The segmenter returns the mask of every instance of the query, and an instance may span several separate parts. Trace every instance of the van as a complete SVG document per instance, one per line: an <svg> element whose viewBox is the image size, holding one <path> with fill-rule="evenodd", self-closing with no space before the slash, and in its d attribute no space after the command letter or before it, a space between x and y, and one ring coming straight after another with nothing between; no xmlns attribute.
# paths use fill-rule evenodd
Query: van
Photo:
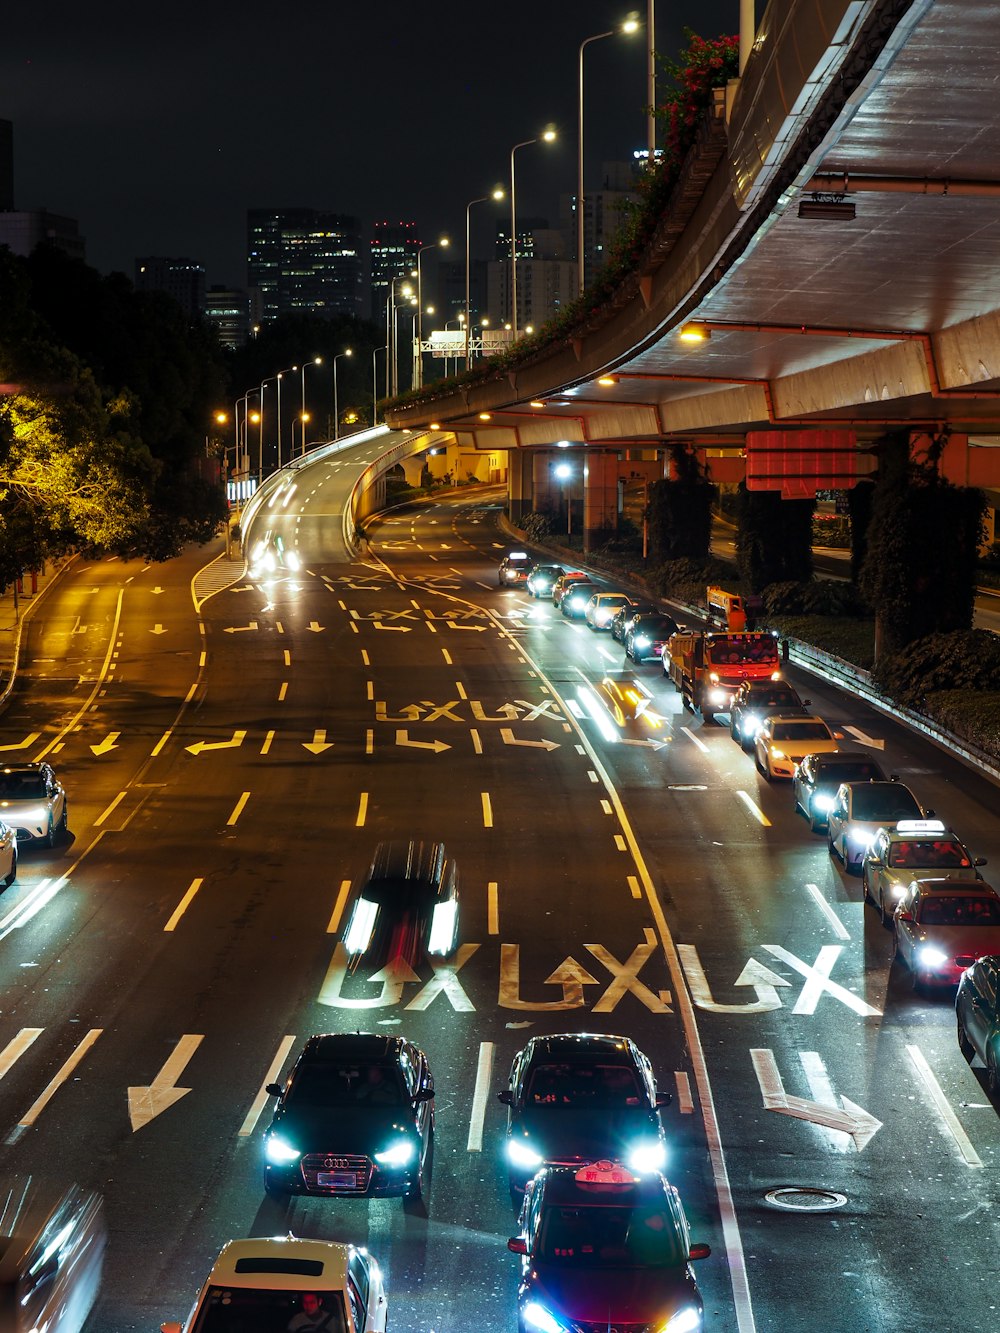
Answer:
<svg viewBox="0 0 1000 1333"><path fill-rule="evenodd" d="M80 1333L99 1293L107 1234L101 1195L76 1185L62 1186L32 1175L0 1177L0 1333L29 1333L42 1328L48 1333Z"/></svg>

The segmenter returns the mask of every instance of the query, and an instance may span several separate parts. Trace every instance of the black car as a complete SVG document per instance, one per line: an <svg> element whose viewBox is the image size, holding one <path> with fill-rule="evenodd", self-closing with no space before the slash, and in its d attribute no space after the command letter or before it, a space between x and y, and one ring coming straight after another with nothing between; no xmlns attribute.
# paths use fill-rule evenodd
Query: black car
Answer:
<svg viewBox="0 0 1000 1333"><path fill-rule="evenodd" d="M434 1081L424 1052L401 1036L358 1033L341 1033L310 1036L284 1084L272 1083L265 1089L279 1100L265 1138L265 1189L269 1196L283 1200L294 1194L340 1197L400 1197L416 1201L422 1197L434 1123Z"/></svg>
<svg viewBox="0 0 1000 1333"><path fill-rule="evenodd" d="M498 586L508 586L526 583L535 562L528 553L521 551L512 551L505 556L498 567Z"/></svg>
<svg viewBox="0 0 1000 1333"><path fill-rule="evenodd" d="M703 1327L703 1301L689 1263L706 1257L712 1252L707 1244L692 1244L687 1219L677 1190L657 1173L640 1176L604 1161L579 1169L554 1167L542 1170L527 1187L518 1235L508 1240L508 1249L522 1257L518 1297L518 1317L520 1333L605 1333L609 1330L657 1333L700 1333Z"/></svg>
<svg viewBox="0 0 1000 1333"><path fill-rule="evenodd" d="M560 600L560 610L564 617L574 619L583 619L586 613L586 609L592 595L600 590L598 585L589 580L579 580L574 582L566 588Z"/></svg>
<svg viewBox="0 0 1000 1333"><path fill-rule="evenodd" d="M459 877L455 860L447 856L443 842L392 840L378 843L366 879L353 906L342 941L351 959L352 970L363 958L366 966L383 967L392 959L403 958L412 966L430 956L449 956L455 949L458 937L459 905Z"/></svg>
<svg viewBox="0 0 1000 1333"><path fill-rule="evenodd" d="M793 714L797 712L805 713L810 701L802 699L794 688L785 682L747 680L741 683L734 696L730 710L730 732L732 739L738 742L745 751L753 749L756 734L764 718L773 714Z"/></svg>
<svg viewBox="0 0 1000 1333"><path fill-rule="evenodd" d="M801 810L809 821L812 831L816 832L827 825L829 812L842 783L873 781L883 782L888 779L877 762L862 751L839 751L806 755L797 765L793 779L793 790L796 812Z"/></svg>
<svg viewBox="0 0 1000 1333"><path fill-rule="evenodd" d="M565 571L562 566L550 564L535 565L528 576L527 583L528 592L533 598L550 597L554 583Z"/></svg>
<svg viewBox="0 0 1000 1333"><path fill-rule="evenodd" d="M578 1165L600 1159L613 1159L641 1171L662 1169L666 1161L666 1148L658 1111L671 1102L670 1094L658 1094L649 1059L626 1037L583 1033L532 1037L512 1062L507 1088L497 1096L508 1108L506 1151L511 1196L516 1199L529 1179L545 1164Z"/></svg>
<svg viewBox="0 0 1000 1333"><path fill-rule="evenodd" d="M965 970L960 978L955 1000L958 1043L963 1055L970 1063L977 1055L985 1064L987 1088L992 1099L1000 1099L1000 955L988 954L981 957Z"/></svg>
<svg viewBox="0 0 1000 1333"><path fill-rule="evenodd" d="M624 645L626 657L631 657L637 663L653 659L660 661L663 649L668 640L679 628L671 616L659 612L634 617L625 634Z"/></svg>
<svg viewBox="0 0 1000 1333"><path fill-rule="evenodd" d="M659 608L650 603L637 602L621 608L610 621L610 631L613 639L623 643L628 629L632 621L639 616L659 613Z"/></svg>

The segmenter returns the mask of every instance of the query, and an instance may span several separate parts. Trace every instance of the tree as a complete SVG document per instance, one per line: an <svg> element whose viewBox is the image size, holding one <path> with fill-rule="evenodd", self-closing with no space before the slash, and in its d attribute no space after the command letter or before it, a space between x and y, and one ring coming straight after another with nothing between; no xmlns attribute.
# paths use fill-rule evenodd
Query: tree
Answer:
<svg viewBox="0 0 1000 1333"><path fill-rule="evenodd" d="M648 493L648 514L650 551L653 560L660 563L680 558L707 559L710 550L711 510L716 491L698 460L697 454L683 445L673 445L670 454L670 477L651 484Z"/></svg>
<svg viewBox="0 0 1000 1333"><path fill-rule="evenodd" d="M742 481L738 490L736 554L742 580L756 594L771 584L790 581L805 582L812 578L812 521L816 503L814 499L784 500L778 491L750 491Z"/></svg>

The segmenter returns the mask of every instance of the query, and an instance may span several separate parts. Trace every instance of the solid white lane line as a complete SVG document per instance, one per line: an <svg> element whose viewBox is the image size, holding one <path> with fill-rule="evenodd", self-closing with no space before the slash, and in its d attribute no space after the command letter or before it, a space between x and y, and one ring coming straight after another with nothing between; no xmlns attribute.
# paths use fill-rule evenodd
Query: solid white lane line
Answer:
<svg viewBox="0 0 1000 1333"><path fill-rule="evenodd" d="M675 1071L675 1081L677 1092L677 1104L680 1114L693 1114L694 1106L689 1077L685 1071Z"/></svg>
<svg viewBox="0 0 1000 1333"><path fill-rule="evenodd" d="M272 1096L265 1090L269 1083L278 1081L281 1070L289 1053L297 1038L293 1035L286 1035L279 1044L275 1057L268 1070L261 1086L238 1132L238 1136L246 1137L253 1133L261 1113Z"/></svg>
<svg viewBox="0 0 1000 1333"><path fill-rule="evenodd" d="M235 826L242 812L246 805L251 793L249 792L242 793L227 822L227 826Z"/></svg>
<svg viewBox="0 0 1000 1333"><path fill-rule="evenodd" d="M493 935L499 934L498 911L498 882L492 881L487 884L488 906L488 934Z"/></svg>
<svg viewBox="0 0 1000 1333"><path fill-rule="evenodd" d="M493 816L491 802L488 792L481 793L484 828L493 828Z"/></svg>
<svg viewBox="0 0 1000 1333"><path fill-rule="evenodd" d="M945 1125L952 1135L966 1164L971 1168L981 1168L983 1164L962 1127L922 1052L917 1045L907 1045L906 1049L934 1105Z"/></svg>
<svg viewBox="0 0 1000 1333"><path fill-rule="evenodd" d="M771 822L746 791L737 789L736 794L740 799L754 818L764 827L772 827Z"/></svg>
<svg viewBox="0 0 1000 1333"><path fill-rule="evenodd" d="M467 1152L481 1152L486 1109L490 1091L494 1053L494 1042L481 1042L480 1046L467 1145Z"/></svg>
<svg viewBox="0 0 1000 1333"><path fill-rule="evenodd" d="M113 812L126 795L126 791L122 791L116 797L94 822L96 826L102 825L105 821Z"/></svg>
<svg viewBox="0 0 1000 1333"><path fill-rule="evenodd" d="M365 824L368 802L368 792L362 792L360 796L358 813L356 819L356 827L363 827Z"/></svg>
<svg viewBox="0 0 1000 1333"><path fill-rule="evenodd" d="M177 907L163 928L165 932L172 932L183 914L203 883L203 877L195 877Z"/></svg>
<svg viewBox="0 0 1000 1333"><path fill-rule="evenodd" d="M31 1046L44 1030L43 1028L22 1028L18 1034L8 1042L6 1046L0 1054L0 1080L6 1075L16 1062L19 1057Z"/></svg>
<svg viewBox="0 0 1000 1333"><path fill-rule="evenodd" d="M18 1123L18 1127L22 1129L30 1128L61 1085L67 1081L78 1065L102 1033L104 1029L91 1029L64 1063L54 1077Z"/></svg>
<svg viewBox="0 0 1000 1333"><path fill-rule="evenodd" d="M708 748L687 726L682 726L681 731L704 753L710 753Z"/></svg>
<svg viewBox="0 0 1000 1333"><path fill-rule="evenodd" d="M827 902L818 885L811 883L806 883L805 888L813 898L831 926L838 938L845 940L850 939L850 933L836 915L831 905Z"/></svg>
<svg viewBox="0 0 1000 1333"><path fill-rule="evenodd" d="M345 879L341 883L333 911L325 933L336 933L339 929L344 909L351 886L351 880Z"/></svg>

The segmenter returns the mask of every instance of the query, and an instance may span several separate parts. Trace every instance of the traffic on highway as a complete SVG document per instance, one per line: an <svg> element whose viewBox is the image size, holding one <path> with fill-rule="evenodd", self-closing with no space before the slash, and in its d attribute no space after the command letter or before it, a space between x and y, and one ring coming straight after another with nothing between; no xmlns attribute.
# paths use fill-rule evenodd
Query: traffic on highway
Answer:
<svg viewBox="0 0 1000 1333"><path fill-rule="evenodd" d="M260 513L245 538L252 569L192 551L163 566L77 560L35 609L18 687L3 718L0 851L1 1087L7 1170L69 1181L103 1196L108 1240L87 1333L135 1329L513 1330L552 1333L808 1330L995 1330L995 1217L1000 1206L996 964L1000 949L1000 830L993 782L890 716L783 661L770 634L696 624L686 608L647 603L593 571L570 569L510 538L497 489L461 489L375 517L356 560L333 560L328 543L336 462L319 461ZM15 781L34 785L31 812L16 804Z"/></svg>

